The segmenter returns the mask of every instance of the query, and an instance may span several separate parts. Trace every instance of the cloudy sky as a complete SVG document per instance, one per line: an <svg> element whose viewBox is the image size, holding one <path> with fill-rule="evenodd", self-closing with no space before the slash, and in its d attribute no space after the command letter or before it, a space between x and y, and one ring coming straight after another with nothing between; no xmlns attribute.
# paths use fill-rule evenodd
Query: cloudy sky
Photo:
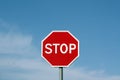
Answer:
<svg viewBox="0 0 120 80"><path fill-rule="evenodd" d="M69 67L64 69L64 80L120 80L120 0L59 0L61 1L55 0L0 0L0 80L55 80L59 80L59 72L58 68L54 68L49 65L45 60L41 58L41 54L40 50L41 40L49 34L53 30L68 30L80 40L80 57Z"/></svg>

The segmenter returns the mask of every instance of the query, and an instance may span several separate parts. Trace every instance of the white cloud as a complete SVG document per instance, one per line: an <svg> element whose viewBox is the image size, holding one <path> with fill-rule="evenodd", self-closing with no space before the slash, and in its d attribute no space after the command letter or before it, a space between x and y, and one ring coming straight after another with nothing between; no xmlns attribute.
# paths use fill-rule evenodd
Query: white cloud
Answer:
<svg viewBox="0 0 120 80"><path fill-rule="evenodd" d="M5 75L3 75L5 80L6 76L9 76L14 77L15 75L15 79L17 76L17 79L22 78L24 80L24 79L27 80L35 80L33 79L38 80L44 79L49 80L49 79L56 80L58 75L57 74L57 70L55 69L53 69L47 65L39 59L1 59L0 62L1 63L0 66L1 66L5 67L1 70L3 70L3 73L1 73ZM17 70L18 70L18 72L14 71ZM12 71L9 72L9 70L10 70ZM7 68L8 71L6 71ZM20 70L22 71L19 71Z"/></svg>
<svg viewBox="0 0 120 80"><path fill-rule="evenodd" d="M31 35L27 35L23 34L18 30L19 28L12 24L9 24L5 22L1 19L0 20L0 54L5 54L3 53L12 54L19 54L32 53L33 51L37 51L33 49L36 49L32 42L32 36Z"/></svg>
<svg viewBox="0 0 120 80"><path fill-rule="evenodd" d="M3 56L5 57L0 57L0 80L56 80L60 77L59 76L58 72L59 74L58 68L52 68L42 59L37 57L35 58L23 58L9 57L8 55L8 57ZM33 54L34 51L37 55L39 52L39 48L37 48L33 45L32 40L32 36L30 35L19 34L17 33L12 34L8 32L6 33L0 33L0 55L5 54L7 56L7 54L18 55L16 54L23 56L26 54L24 53ZM67 80L120 80L120 75L116 76L118 75L109 76L108 74L106 74L104 70L89 70L82 67L77 68L75 67L72 67L68 68L64 68L64 79Z"/></svg>
<svg viewBox="0 0 120 80"><path fill-rule="evenodd" d="M1 63L0 66L3 66L4 67L2 70L4 71L3 74L4 78L6 78L6 77L6 76L10 76L11 77L7 77L8 78L16 76L15 77L15 78L12 79L17 79L22 78L24 80L34 80L32 79L39 80L43 80L41 79L50 80L48 79L57 80L59 78L59 74L57 73L59 73L58 68L52 68L48 65L45 63L40 60L42 59L1 59L0 62ZM69 68L64 68L64 79L67 80L120 80L120 76L108 76L104 73L105 72L101 70L95 71L90 70L88 71L85 69L80 67L80 68L71 67ZM4 70L4 68L6 69L9 71L5 71ZM13 72L9 72L10 69ZM18 72L17 70L18 68ZM22 71L19 71L20 70Z"/></svg>
<svg viewBox="0 0 120 80"><path fill-rule="evenodd" d="M0 36L0 53L3 53L1 54L6 53L10 53L8 54L13 53L18 53L16 54L21 53L19 54L23 53L27 53L31 51L33 49L32 44L32 36L26 36L19 34L9 34L1 33Z"/></svg>

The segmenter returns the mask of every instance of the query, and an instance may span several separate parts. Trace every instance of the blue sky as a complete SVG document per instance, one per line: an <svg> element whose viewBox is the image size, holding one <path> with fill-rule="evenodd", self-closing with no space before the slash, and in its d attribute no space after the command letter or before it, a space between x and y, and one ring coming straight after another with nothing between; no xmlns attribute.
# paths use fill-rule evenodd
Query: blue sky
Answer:
<svg viewBox="0 0 120 80"><path fill-rule="evenodd" d="M71 79L78 80L120 80L120 63L119 65L120 57L119 59L120 53L120 4L120 0L59 0L61 1L55 0L10 0L1 0L0 3L0 80L43 80L47 80L51 79L55 80L58 79L58 69L54 68L51 68L47 62L41 58L40 53L40 45L41 40L49 34L53 30L68 30L80 40L80 56L69 68L65 68L64 73L66 79L73 80Z"/></svg>

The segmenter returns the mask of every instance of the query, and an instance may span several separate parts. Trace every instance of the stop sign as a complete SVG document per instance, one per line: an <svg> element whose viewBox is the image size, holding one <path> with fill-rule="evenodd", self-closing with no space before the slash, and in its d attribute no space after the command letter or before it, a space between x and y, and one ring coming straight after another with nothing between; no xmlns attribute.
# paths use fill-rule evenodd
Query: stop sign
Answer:
<svg viewBox="0 0 120 80"><path fill-rule="evenodd" d="M67 67L75 60L79 57L79 40L72 35L69 31L53 31L45 37L41 42L41 56L53 67Z"/></svg>

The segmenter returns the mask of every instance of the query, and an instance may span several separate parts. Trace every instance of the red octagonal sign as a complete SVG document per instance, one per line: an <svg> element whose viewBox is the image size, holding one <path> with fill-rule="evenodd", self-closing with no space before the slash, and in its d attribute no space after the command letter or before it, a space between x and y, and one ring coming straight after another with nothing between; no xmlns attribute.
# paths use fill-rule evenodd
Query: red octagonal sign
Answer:
<svg viewBox="0 0 120 80"><path fill-rule="evenodd" d="M75 60L79 57L79 40L72 35L69 31L52 31L49 35L44 38L41 43L41 56L53 67L67 67Z"/></svg>

